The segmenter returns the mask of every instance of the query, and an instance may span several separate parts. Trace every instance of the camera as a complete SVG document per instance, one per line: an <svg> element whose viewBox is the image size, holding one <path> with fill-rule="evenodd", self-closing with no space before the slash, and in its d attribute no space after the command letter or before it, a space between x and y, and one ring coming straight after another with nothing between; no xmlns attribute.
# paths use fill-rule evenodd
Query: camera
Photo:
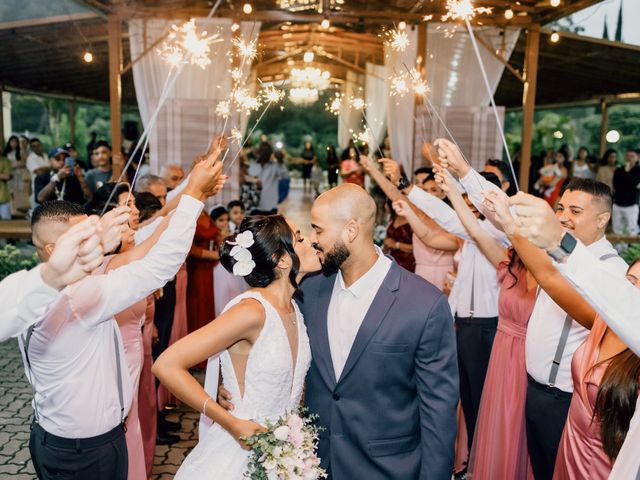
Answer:
<svg viewBox="0 0 640 480"><path fill-rule="evenodd" d="M74 175L75 159L69 156L65 158L65 166L68 166L70 170L69 176L73 176Z"/></svg>

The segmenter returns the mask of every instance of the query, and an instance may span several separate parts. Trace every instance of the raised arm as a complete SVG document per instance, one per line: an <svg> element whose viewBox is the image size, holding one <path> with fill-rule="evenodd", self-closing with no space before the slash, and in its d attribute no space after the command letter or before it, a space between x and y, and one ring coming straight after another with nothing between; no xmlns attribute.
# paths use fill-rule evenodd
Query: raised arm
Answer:
<svg viewBox="0 0 640 480"><path fill-rule="evenodd" d="M214 401L201 385L189 372L190 368L240 342L255 343L264 325L265 319L265 311L257 300L247 299L229 309L213 321L175 343L163 353L154 363L152 370L154 374L174 395L196 410L203 413L230 433L245 449L246 447L239 437L249 437L263 428L254 422L237 418Z"/></svg>
<svg viewBox="0 0 640 480"><path fill-rule="evenodd" d="M572 318L589 330L593 324L596 312L593 308L560 273L554 266L550 258L545 251L537 247L520 234L516 223L510 211L508 201L501 195L487 194L487 207L493 209L496 217L502 224L504 229L508 232L510 241L529 272L533 275L538 284L549 296L559 306Z"/></svg>
<svg viewBox="0 0 640 480"><path fill-rule="evenodd" d="M500 263L507 259L507 250L504 245L494 238L484 229L475 215L468 206L459 190L453 183L453 179L448 171L437 165L433 168L436 172L436 181L447 195L460 220L469 234L478 246L487 259L497 268Z"/></svg>
<svg viewBox="0 0 640 480"><path fill-rule="evenodd" d="M459 383L454 331L450 308L445 296L441 295L429 313L415 355L415 371L420 417L421 439L421 469L419 478L450 479L454 460L454 447L456 432L456 412L459 396Z"/></svg>
<svg viewBox="0 0 640 480"><path fill-rule="evenodd" d="M413 231L421 242L428 247L438 250L456 252L459 248L459 244L456 236L447 232L442 229L431 219L425 214L414 206L412 206L406 198L402 197L393 202L393 207L397 214L405 217L409 223Z"/></svg>

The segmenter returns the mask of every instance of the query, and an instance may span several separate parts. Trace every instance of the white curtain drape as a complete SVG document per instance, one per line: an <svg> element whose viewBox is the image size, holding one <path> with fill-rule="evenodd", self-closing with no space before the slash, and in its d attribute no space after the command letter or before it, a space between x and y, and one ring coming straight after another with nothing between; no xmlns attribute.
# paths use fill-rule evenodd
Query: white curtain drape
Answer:
<svg viewBox="0 0 640 480"><path fill-rule="evenodd" d="M224 120L215 113L219 102L230 98L232 88L231 67L227 54L231 49L233 20L222 18L197 18L196 24L199 31L207 30L208 36L217 33L222 41L211 44L211 64L204 69L194 65L185 65L170 92L160 112L155 126L151 131L149 146L151 158L151 171L157 174L163 164L178 163L188 170L196 155L206 151L212 135L222 131ZM143 123L146 128L157 105L171 68L159 55L156 46L133 65L134 82L139 109ZM182 20L154 20L132 20L129 24L131 58L137 59L159 38L167 33L172 25L182 25ZM260 24L255 22L241 22L240 33L246 41L256 40L260 30ZM230 181L218 200L223 202L238 197L238 182ZM226 129L227 136L233 127L243 130L246 124L237 112L229 118ZM237 161L227 173L233 180L240 177ZM251 61L245 61L243 67L244 78L250 78ZM231 148L228 157L234 158L236 146L229 142Z"/></svg>
<svg viewBox="0 0 640 480"><path fill-rule="evenodd" d="M388 96L388 130L393 158L401 164L408 176L411 176L411 167L413 152L414 113L415 99L414 95L406 95L402 96ZM387 83L389 83L388 78L395 75L406 73L406 68L414 68L417 54L417 28L407 29L409 44L405 51L399 52L385 44L384 50L387 75Z"/></svg>
<svg viewBox="0 0 640 480"><path fill-rule="evenodd" d="M353 97L363 97L362 86L362 76L352 71L347 71L346 79L341 93L343 97L338 120L338 142L341 149L347 148L349 142L352 138L352 133L359 131L362 118L362 113L349 107L349 99Z"/></svg>
<svg viewBox="0 0 640 480"><path fill-rule="evenodd" d="M481 71L469 35L464 26L429 22L428 27L427 50L427 80L431 89L430 98L435 106L489 106L490 98L483 81ZM484 27L474 26L475 36L484 40L508 60L518 39L520 29L508 29L504 30L494 27ZM494 94L506 67L478 41L480 54ZM455 33L451 34L452 27L456 29Z"/></svg>
<svg viewBox="0 0 640 480"><path fill-rule="evenodd" d="M366 68L365 92L366 96L366 114L369 121L369 125L376 143L374 146L370 146L370 150L382 144L386 132L387 120L387 112L388 106L387 102L388 94L388 87L386 83L386 67L382 65L367 63Z"/></svg>

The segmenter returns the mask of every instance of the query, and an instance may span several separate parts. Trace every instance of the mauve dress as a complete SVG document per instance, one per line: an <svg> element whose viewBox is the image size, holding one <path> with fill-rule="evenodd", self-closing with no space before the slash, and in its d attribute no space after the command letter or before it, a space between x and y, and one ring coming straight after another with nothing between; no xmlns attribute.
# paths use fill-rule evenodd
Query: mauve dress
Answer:
<svg viewBox="0 0 640 480"><path fill-rule="evenodd" d="M513 265L512 270L518 281L514 286L514 278L508 273L508 262L502 262L498 267L497 273L500 284L499 307L499 319L484 386L469 464L469 477L475 480L516 479L533 479L527 449L525 419L525 405L528 380L525 359L525 339L527 327L536 299L536 289L527 289L527 272L523 265Z"/></svg>
<svg viewBox="0 0 640 480"><path fill-rule="evenodd" d="M398 227L394 226L394 220L392 220L388 226L386 236L391 239L400 243L412 244L413 231L409 223L406 223ZM389 255L402 267L411 272L415 271L416 262L413 253L404 252L400 250L393 249L389 251Z"/></svg>
<svg viewBox="0 0 640 480"><path fill-rule="evenodd" d="M414 232L412 237L413 249L413 253L415 260L415 273L431 283L442 291L448 273L454 269L453 258L455 252L451 252L434 249L426 246L418 237Z"/></svg>
<svg viewBox="0 0 640 480"><path fill-rule="evenodd" d="M152 351L152 340L155 303L154 295L152 294L146 298L146 312L145 321L143 329L143 345L144 361L141 373L139 390L138 394L139 418L143 442L144 455L147 477L151 476L156 444L157 422L156 385L154 376L151 371L153 362Z"/></svg>
<svg viewBox="0 0 640 480"><path fill-rule="evenodd" d="M115 315L115 319L120 329L125 355L132 384L132 403L130 407L126 423L127 430L125 435L128 454L128 480L143 480L147 478L145 467L142 435L139 418L138 392L144 355L143 348L142 327L145 321L146 303L146 298ZM102 265L101 270L106 273L112 257L108 257Z"/></svg>
<svg viewBox="0 0 640 480"><path fill-rule="evenodd" d="M574 390L556 461L553 480L570 480L587 479L592 480L607 479L612 469L612 464L603 449L599 431L600 423L594 416L594 407L599 387L609 362L600 363L597 367L600 346L607 329L606 323L598 316L595 320L588 337L575 353L572 360L572 374Z"/></svg>

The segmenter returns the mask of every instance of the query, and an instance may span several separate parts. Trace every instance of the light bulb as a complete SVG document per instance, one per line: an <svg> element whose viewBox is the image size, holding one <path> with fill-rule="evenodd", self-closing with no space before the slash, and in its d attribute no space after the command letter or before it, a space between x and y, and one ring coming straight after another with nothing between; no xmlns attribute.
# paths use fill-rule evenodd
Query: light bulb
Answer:
<svg viewBox="0 0 640 480"><path fill-rule="evenodd" d="M514 13L513 10L509 9L507 9L504 14L505 18L505 19L510 20L514 17Z"/></svg>
<svg viewBox="0 0 640 480"><path fill-rule="evenodd" d="M303 58L304 62L308 63L313 62L313 61L315 57L314 52L310 51L306 51L308 52L305 52Z"/></svg>
<svg viewBox="0 0 640 480"><path fill-rule="evenodd" d="M405 30L407 26L406 22L405 21L401 21L400 23L399 21L398 28L400 30Z"/></svg>
<svg viewBox="0 0 640 480"><path fill-rule="evenodd" d="M234 32L235 32L240 28L239 24L235 23L233 23L231 27L231 31Z"/></svg>
<svg viewBox="0 0 640 480"><path fill-rule="evenodd" d="M561 1L562 0L550 0L550 5L553 7L558 7L560 5Z"/></svg>
<svg viewBox="0 0 640 480"><path fill-rule="evenodd" d="M252 5L249 3L245 3L243 6L243 12L248 15L252 13L253 9Z"/></svg>
<svg viewBox="0 0 640 480"><path fill-rule="evenodd" d="M325 29L329 29L330 25L330 21L326 18L322 20L321 24L321 28Z"/></svg>
<svg viewBox="0 0 640 480"><path fill-rule="evenodd" d="M89 51L85 51L85 52L83 55L83 60L87 63L91 63L93 60L93 54Z"/></svg>
<svg viewBox="0 0 640 480"><path fill-rule="evenodd" d="M558 32L553 32L550 37L550 41L553 43L557 43L560 39L560 36Z"/></svg>

